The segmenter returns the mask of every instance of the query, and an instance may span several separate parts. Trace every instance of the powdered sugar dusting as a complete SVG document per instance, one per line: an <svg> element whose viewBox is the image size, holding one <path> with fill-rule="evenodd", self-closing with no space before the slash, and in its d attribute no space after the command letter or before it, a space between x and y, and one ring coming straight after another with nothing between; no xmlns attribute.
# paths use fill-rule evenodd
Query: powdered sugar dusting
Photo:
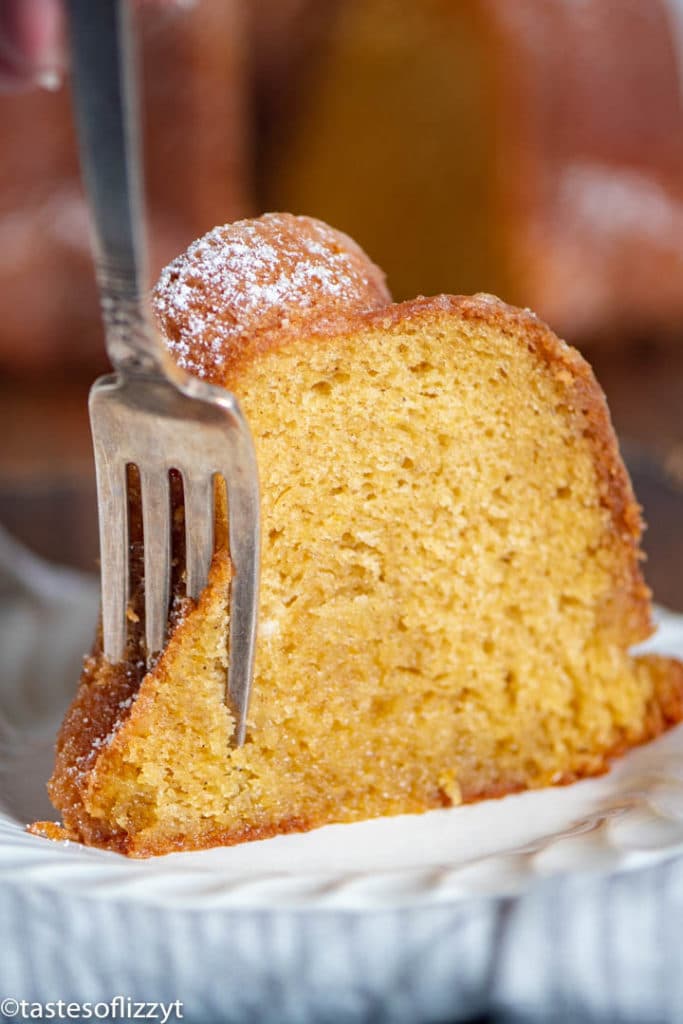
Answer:
<svg viewBox="0 0 683 1024"><path fill-rule="evenodd" d="M283 214L268 214L258 219L215 228L164 269L154 295L154 304L172 353L179 365L201 376L209 376L224 360L237 340L266 332L290 332L305 327L311 331L339 314L378 307L390 301L383 274L351 239L314 219Z"/></svg>

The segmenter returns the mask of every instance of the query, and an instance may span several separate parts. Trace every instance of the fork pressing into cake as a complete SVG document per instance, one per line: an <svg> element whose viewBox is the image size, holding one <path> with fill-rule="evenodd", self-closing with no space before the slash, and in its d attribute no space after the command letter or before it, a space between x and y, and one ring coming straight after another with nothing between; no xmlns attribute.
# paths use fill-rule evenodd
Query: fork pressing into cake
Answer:
<svg viewBox="0 0 683 1024"><path fill-rule="evenodd" d="M113 664L126 658L130 564L128 466L138 467L141 494L144 559L144 631L147 664L164 648L171 593L171 470L182 477L185 523L186 594L196 600L207 582L214 548L214 479L224 479L228 497L228 534L232 573L226 698L236 721L233 744L243 744L253 671L258 597L260 536L258 471L251 433L233 394L186 374L172 362L154 326L146 297L146 256L138 134L138 106L130 13L126 0L68 0L74 98L82 168L94 223L95 259L108 353L116 373L98 379L91 389L89 405L96 466L102 584L102 618L104 655Z"/></svg>

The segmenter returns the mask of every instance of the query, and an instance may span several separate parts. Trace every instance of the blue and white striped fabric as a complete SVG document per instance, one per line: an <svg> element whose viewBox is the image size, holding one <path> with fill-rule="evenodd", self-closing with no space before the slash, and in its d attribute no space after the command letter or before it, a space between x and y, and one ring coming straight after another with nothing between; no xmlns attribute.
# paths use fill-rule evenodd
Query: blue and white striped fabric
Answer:
<svg viewBox="0 0 683 1024"><path fill-rule="evenodd" d="M0 996L45 1003L56 999L99 1002L121 995L139 1001L182 1002L183 1020L205 1024L215 1021L257 1024L339 1024L364 1021L374 1024L465 1021L490 1015L495 1019L564 1024L603 1022L630 1024L679 1024L683 1019L683 859L650 869L609 878L575 877L540 883L519 900L482 900L431 909L375 913L217 912L169 911L59 895L46 890L6 887L0 891L1 930Z"/></svg>

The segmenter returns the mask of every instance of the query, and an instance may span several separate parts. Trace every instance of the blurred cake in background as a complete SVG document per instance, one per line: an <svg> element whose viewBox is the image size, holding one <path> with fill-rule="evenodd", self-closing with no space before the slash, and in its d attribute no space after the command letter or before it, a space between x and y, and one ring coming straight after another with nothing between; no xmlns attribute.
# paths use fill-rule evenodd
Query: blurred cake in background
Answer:
<svg viewBox="0 0 683 1024"><path fill-rule="evenodd" d="M106 366L88 234L87 214L81 189L68 89L55 93L39 92L0 96L0 134L4 156L0 164L0 370L14 372L50 367ZM154 279L164 264L217 221L233 220L250 209L247 143L249 135L245 89L246 50L241 5L235 0L198 0L193 5L141 5L138 12L143 55L145 151Z"/></svg>
<svg viewBox="0 0 683 1024"><path fill-rule="evenodd" d="M276 103L270 130L264 205L318 215L352 234L386 268L394 295L489 290L516 304L532 306L562 334L579 343L674 333L683 327L683 92L677 40L683 39L683 11L671 0L513 0L338 0L328 6L329 22L289 93L286 117Z"/></svg>
<svg viewBox="0 0 683 1024"><path fill-rule="evenodd" d="M150 231L154 254L149 279L155 281L162 267L217 222L231 222L252 212L251 103L247 91L248 45L245 6L238 0L194 0L190 3L138 6L142 40L146 129L145 140L145 170L147 182L147 202L152 221Z"/></svg>
<svg viewBox="0 0 683 1024"><path fill-rule="evenodd" d="M79 185L68 98L64 90L53 94L38 92L0 97L0 132L3 142L3 158L0 162L0 365L4 371L42 368L63 358L73 365L83 359L89 346L97 347L101 332L96 320L98 311L88 238L87 218Z"/></svg>
<svg viewBox="0 0 683 1024"><path fill-rule="evenodd" d="M394 294L491 291L514 303L534 307L561 333L580 345L604 338L667 336L683 330L683 82L678 44L683 40L683 9L677 0L458 0L252 0L198 0L191 4L139 5L145 93L146 157L154 278L160 267L216 222L227 222L264 209L291 209L329 219L354 235L387 269ZM105 364L67 91L0 97L0 124L4 157L0 170L0 369L50 365Z"/></svg>

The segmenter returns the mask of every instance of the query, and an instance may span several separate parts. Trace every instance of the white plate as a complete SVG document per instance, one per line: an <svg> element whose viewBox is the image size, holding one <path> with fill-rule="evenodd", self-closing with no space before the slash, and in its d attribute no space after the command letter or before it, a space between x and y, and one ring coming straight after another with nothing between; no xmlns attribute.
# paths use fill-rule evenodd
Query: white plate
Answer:
<svg viewBox="0 0 683 1024"><path fill-rule="evenodd" d="M607 776L565 787L512 796L465 807L349 825L328 826L304 835L290 835L233 847L138 861L71 843L56 843L25 833L25 822L54 815L45 795L45 782L50 772L55 728L76 679L78 660L89 643L97 598L94 581L50 570L23 554L21 572L9 572L0 534L0 648L3 652L2 715L0 722L0 881L35 883L65 892L169 907L204 908L388 909L408 905L435 905L484 894L517 894L539 877L582 870L612 872L648 865L683 851L683 726L622 759ZM660 611L658 636L646 647L683 657L683 617Z"/></svg>

